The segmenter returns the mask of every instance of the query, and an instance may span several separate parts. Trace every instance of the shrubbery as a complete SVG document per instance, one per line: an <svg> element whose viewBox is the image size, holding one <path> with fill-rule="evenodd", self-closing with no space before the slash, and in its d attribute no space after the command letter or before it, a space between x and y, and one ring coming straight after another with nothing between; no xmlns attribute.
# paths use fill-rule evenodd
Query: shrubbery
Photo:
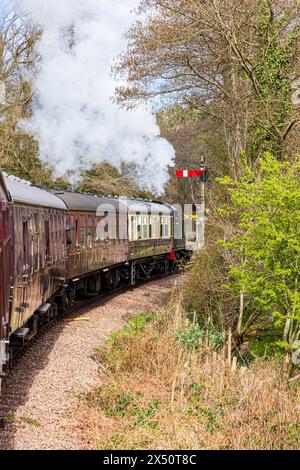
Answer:
<svg viewBox="0 0 300 470"><path fill-rule="evenodd" d="M298 447L300 414L297 388L287 386L281 375L280 364L277 359L257 359L247 368L234 362L223 344L224 336L209 322L200 326L193 317L189 320L183 309L180 293L175 292L168 307L155 314L151 321L144 321L144 314L131 319L129 327L114 335L99 360L104 374L100 385L86 396L84 401L85 433L93 448L106 449L294 449Z"/></svg>

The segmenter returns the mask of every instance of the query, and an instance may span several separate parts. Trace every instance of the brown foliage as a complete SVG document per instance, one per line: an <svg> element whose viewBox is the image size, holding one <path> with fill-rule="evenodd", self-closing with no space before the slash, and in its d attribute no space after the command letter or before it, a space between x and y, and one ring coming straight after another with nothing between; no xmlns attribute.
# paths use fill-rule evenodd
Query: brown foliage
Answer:
<svg viewBox="0 0 300 470"><path fill-rule="evenodd" d="M109 196L125 196L134 198L141 197L148 198L152 195L146 191L142 191L135 182L130 168L128 168L124 163L120 171L115 167L107 162L92 165L92 168L83 173L83 178L80 184L79 190L81 191L98 195Z"/></svg>
<svg viewBox="0 0 300 470"><path fill-rule="evenodd" d="M112 347L112 356L106 365L100 364L104 373L101 386L90 393L82 405L86 437L91 448L112 449L294 449L298 447L300 409L299 396L296 388L289 388L281 381L280 368L276 360L268 363L262 359L256 361L248 368L239 366L233 358L229 361L225 351L215 352L204 345L200 350L187 350L176 341L176 333L188 328L179 303L174 298L168 309L160 313L142 334L121 334Z"/></svg>

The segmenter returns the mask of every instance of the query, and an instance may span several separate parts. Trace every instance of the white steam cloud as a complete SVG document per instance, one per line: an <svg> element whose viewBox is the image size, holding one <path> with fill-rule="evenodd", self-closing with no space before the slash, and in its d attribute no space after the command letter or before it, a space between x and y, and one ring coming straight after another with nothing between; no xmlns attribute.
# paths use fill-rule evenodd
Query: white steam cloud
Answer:
<svg viewBox="0 0 300 470"><path fill-rule="evenodd" d="M23 7L42 28L43 34L38 46L42 59L40 70L34 82L35 101L32 119L26 125L37 137L40 144L40 157L55 167L57 175L61 175L70 170L87 168L91 164L106 160L118 167L122 161L139 164L139 183L147 187L155 187L160 193L167 178L167 165L172 164L173 148L166 140L159 137L160 133L155 117L145 109L130 111L120 109L111 100L117 84L110 74L113 61L125 48L123 34L135 18L131 12L139 2L135 0L22 0Z"/></svg>

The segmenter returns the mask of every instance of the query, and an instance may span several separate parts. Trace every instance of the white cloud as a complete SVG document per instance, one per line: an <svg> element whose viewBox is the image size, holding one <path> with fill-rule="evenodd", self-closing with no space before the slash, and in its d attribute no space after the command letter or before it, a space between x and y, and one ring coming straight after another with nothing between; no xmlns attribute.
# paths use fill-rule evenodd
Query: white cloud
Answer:
<svg viewBox="0 0 300 470"><path fill-rule="evenodd" d="M41 158L52 163L59 175L70 169L88 166L92 163L106 160L118 166L121 161L135 162L141 165L140 182L149 186L153 185L161 191L167 178L166 166L170 164L174 153L173 149L167 141L159 137L159 128L153 115L145 109L140 108L133 111L126 111L118 108L111 100L116 84L111 75L111 67L115 58L127 47L122 36L135 18L131 11L140 2L132 0L23 0L23 6L41 26L44 32L38 48L43 58L42 64L34 85L36 100L32 119L27 125L38 137L40 144ZM66 32L71 25L74 27L75 46L70 51L68 44L72 34Z"/></svg>

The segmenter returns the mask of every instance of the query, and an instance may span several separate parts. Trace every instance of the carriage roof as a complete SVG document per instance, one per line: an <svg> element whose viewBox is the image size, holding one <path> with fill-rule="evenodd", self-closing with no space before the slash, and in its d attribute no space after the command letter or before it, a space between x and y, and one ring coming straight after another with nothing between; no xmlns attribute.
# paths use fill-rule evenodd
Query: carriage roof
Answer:
<svg viewBox="0 0 300 470"><path fill-rule="evenodd" d="M137 200L127 199L129 200L124 199L123 201L122 199L123 204L128 207L128 212L131 213L136 213L138 212L142 214L157 215L161 214L162 215L170 215L171 211L168 206L163 203L150 201L141 200Z"/></svg>
<svg viewBox="0 0 300 470"><path fill-rule="evenodd" d="M128 199L122 197L120 198L116 198L100 196L95 196L87 194L83 194L67 192L56 192L55 194L64 201L69 211L88 212L96 212L101 205L105 211L118 213L123 210L134 213L138 212L142 214L157 214L170 215L170 208L162 203L157 203L149 201Z"/></svg>
<svg viewBox="0 0 300 470"><path fill-rule="evenodd" d="M76 193L65 191L57 191L49 190L37 187L26 181L10 176L2 174L4 183L13 203L17 202L30 205L37 206L55 208L65 210L83 212L91 212L96 213L101 205L103 210L109 212L114 212L118 213L124 210L130 213L150 214L155 215L157 214L168 215L175 210L167 204L145 200L121 198L116 198L100 196L95 196L88 194Z"/></svg>
<svg viewBox="0 0 300 470"><path fill-rule="evenodd" d="M107 210L109 213L111 208L113 212L119 212L119 200L107 197L93 196L94 195L66 192L61 192L54 192L60 199L64 201L69 211L88 212L92 212L96 213L99 206L103 205L106 212Z"/></svg>
<svg viewBox="0 0 300 470"><path fill-rule="evenodd" d="M10 176L3 175L3 179L12 202L15 203L20 203L35 206L66 210L66 206L64 202L53 194L44 189L39 188L34 186L30 183Z"/></svg>

